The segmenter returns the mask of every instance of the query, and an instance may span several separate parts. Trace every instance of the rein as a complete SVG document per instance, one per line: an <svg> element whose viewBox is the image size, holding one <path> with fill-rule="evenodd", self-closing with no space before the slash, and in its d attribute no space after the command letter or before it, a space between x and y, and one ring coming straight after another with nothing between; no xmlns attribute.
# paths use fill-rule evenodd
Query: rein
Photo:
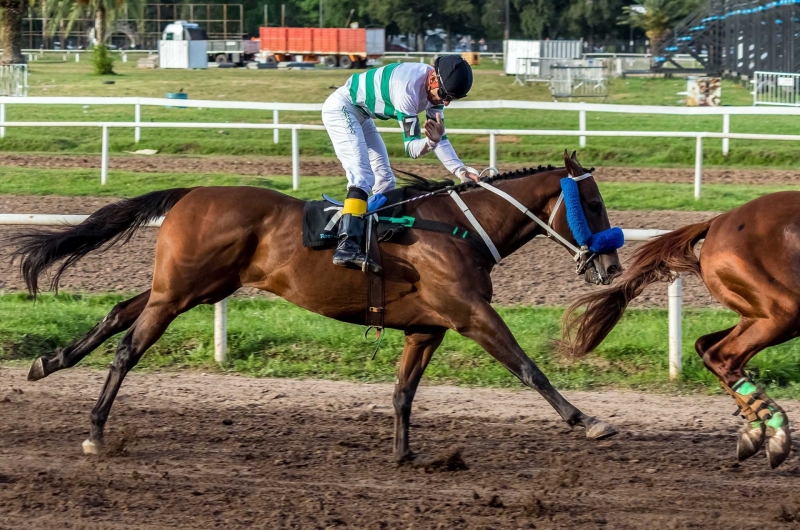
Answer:
<svg viewBox="0 0 800 530"><path fill-rule="evenodd" d="M552 224L556 214L564 198L563 189L559 197L547 223L543 221L511 195L481 180L477 184L484 189L502 198L536 223L545 231L548 238L557 240L575 254L572 260L576 262L576 271L579 275L584 272L588 266L594 262L597 254L590 251L588 247L584 246L580 248L574 245L554 230ZM474 229L480 236L490 251L496 263L500 263L502 259L496 247L489 236L455 190L449 190L448 193L464 214ZM591 172L575 177L567 177L577 182L593 176Z"/></svg>
<svg viewBox="0 0 800 530"><path fill-rule="evenodd" d="M558 241L569 250L574 253L573 259L576 263L576 274L582 274L591 266L597 270L594 261L599 254L590 249L588 244L582 244L578 247L556 232L552 227L556 215L565 197L563 185L562 190L550 215L548 221L544 222L519 201L507 193L479 179L476 185L502 198L540 226L545 232L547 237ZM464 183L459 183L418 196L381 207L368 213L373 214L384 210L446 192L456 204L465 216L474 230L481 238L491 254L494 260L498 264L502 261L502 257L488 234L460 196L457 188ZM593 176L590 171L581 175L573 177L568 175L564 180L570 179L576 183ZM481 178L485 172L490 171L497 173L497 169L489 167L480 173ZM409 175L413 175L400 170L394 170ZM580 236L576 237L580 242Z"/></svg>

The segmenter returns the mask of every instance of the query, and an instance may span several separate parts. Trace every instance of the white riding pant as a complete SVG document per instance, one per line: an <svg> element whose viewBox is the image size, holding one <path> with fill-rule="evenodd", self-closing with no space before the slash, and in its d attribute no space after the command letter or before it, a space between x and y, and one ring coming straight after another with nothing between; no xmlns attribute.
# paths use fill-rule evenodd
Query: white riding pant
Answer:
<svg viewBox="0 0 800 530"><path fill-rule="evenodd" d="M322 119L333 144L335 152L345 171L349 187L358 187L368 194L385 192L395 188L395 177L391 169L386 147L376 128L374 121L352 105L348 97L336 90L323 104Z"/></svg>

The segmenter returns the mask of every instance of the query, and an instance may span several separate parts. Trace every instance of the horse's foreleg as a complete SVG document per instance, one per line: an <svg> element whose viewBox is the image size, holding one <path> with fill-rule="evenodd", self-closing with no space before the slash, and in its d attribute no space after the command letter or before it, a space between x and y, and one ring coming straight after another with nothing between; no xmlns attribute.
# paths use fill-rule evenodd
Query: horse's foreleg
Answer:
<svg viewBox="0 0 800 530"><path fill-rule="evenodd" d="M150 289L131 299L121 302L115 306L109 314L101 321L84 337L62 349L58 350L56 356L50 359L43 357L38 358L32 365L28 374L28 380L35 381L43 378L59 370L72 367L112 336L129 328L144 310L150 295Z"/></svg>
<svg viewBox="0 0 800 530"><path fill-rule="evenodd" d="M441 328L425 333L417 333L407 332L405 346L398 366L398 377L393 399L395 410L395 434L393 451L395 460L399 463L414 458L409 446L409 424L412 405L416 390L423 374L434 352L443 340L446 330Z"/></svg>
<svg viewBox="0 0 800 530"><path fill-rule="evenodd" d="M454 319L455 330L476 342L521 380L522 383L538 391L569 425L581 425L585 427L587 437L593 439L601 439L617 434L614 427L593 417L587 416L565 399L551 384L547 378L530 358L524 352L503 320L487 302L483 301L465 305L470 309L469 313Z"/></svg>
<svg viewBox="0 0 800 530"><path fill-rule="evenodd" d="M126 375L138 362L146 350L159 339L169 325L181 311L175 305L162 303L149 303L130 329L120 341L115 358L111 364L110 370L100 396L91 414L91 429L89 439L83 442L83 451L88 454L97 454L102 450L104 431L104 427L114 400Z"/></svg>
<svg viewBox="0 0 800 530"><path fill-rule="evenodd" d="M751 319L743 318L733 329L703 337L697 341L696 348L707 368L718 377L722 385L734 398L749 425L739 437L737 451L739 460L743 460L755 454L763 444L765 435L769 435L769 441L767 445L767 455L770 466L774 468L781 464L788 456L791 450L791 438L788 418L785 412L765 393L757 389L756 385L748 378L744 370L747 363L755 354L771 344L776 343L786 328L778 319Z"/></svg>

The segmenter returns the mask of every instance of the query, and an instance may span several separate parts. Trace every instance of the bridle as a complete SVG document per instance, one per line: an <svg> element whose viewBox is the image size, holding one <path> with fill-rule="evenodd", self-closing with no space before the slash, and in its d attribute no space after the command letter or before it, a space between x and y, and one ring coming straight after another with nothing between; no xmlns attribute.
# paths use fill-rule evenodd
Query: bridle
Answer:
<svg viewBox="0 0 800 530"><path fill-rule="evenodd" d="M603 279L602 272L593 264L598 255L592 252L586 244L579 248L555 231L552 226L555 217L564 199L563 189L547 222L543 221L516 199L507 193L480 180L476 183L484 189L491 192L505 200L531 219L544 230L548 238L556 240L574 253L573 259L576 263L576 274L584 274L589 266L594 266L599 278ZM483 240L493 257L496 263L500 263L502 259L496 247L489 236L469 209L460 196L454 189L447 192L464 214L474 229ZM580 176L568 177L577 182L593 176L588 172ZM480 173L479 178L482 178L485 172L490 171L498 172L495 168L487 168Z"/></svg>

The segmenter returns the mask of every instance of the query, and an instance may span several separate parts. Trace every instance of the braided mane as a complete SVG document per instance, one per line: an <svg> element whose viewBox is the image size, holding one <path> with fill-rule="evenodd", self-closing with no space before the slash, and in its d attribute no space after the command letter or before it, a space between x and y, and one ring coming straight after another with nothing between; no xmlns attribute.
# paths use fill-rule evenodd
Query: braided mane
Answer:
<svg viewBox="0 0 800 530"><path fill-rule="evenodd" d="M407 188L427 192L434 191L451 186L455 183L452 179L430 179L408 172L394 169L395 172L403 175L396 178L404 183ZM545 166L540 166L533 168L523 168L519 170L511 171L503 173L484 179L484 182L489 183L526 177L540 173L560 169L551 165ZM453 188L455 191L460 192L478 187L477 184L471 181L467 181Z"/></svg>

